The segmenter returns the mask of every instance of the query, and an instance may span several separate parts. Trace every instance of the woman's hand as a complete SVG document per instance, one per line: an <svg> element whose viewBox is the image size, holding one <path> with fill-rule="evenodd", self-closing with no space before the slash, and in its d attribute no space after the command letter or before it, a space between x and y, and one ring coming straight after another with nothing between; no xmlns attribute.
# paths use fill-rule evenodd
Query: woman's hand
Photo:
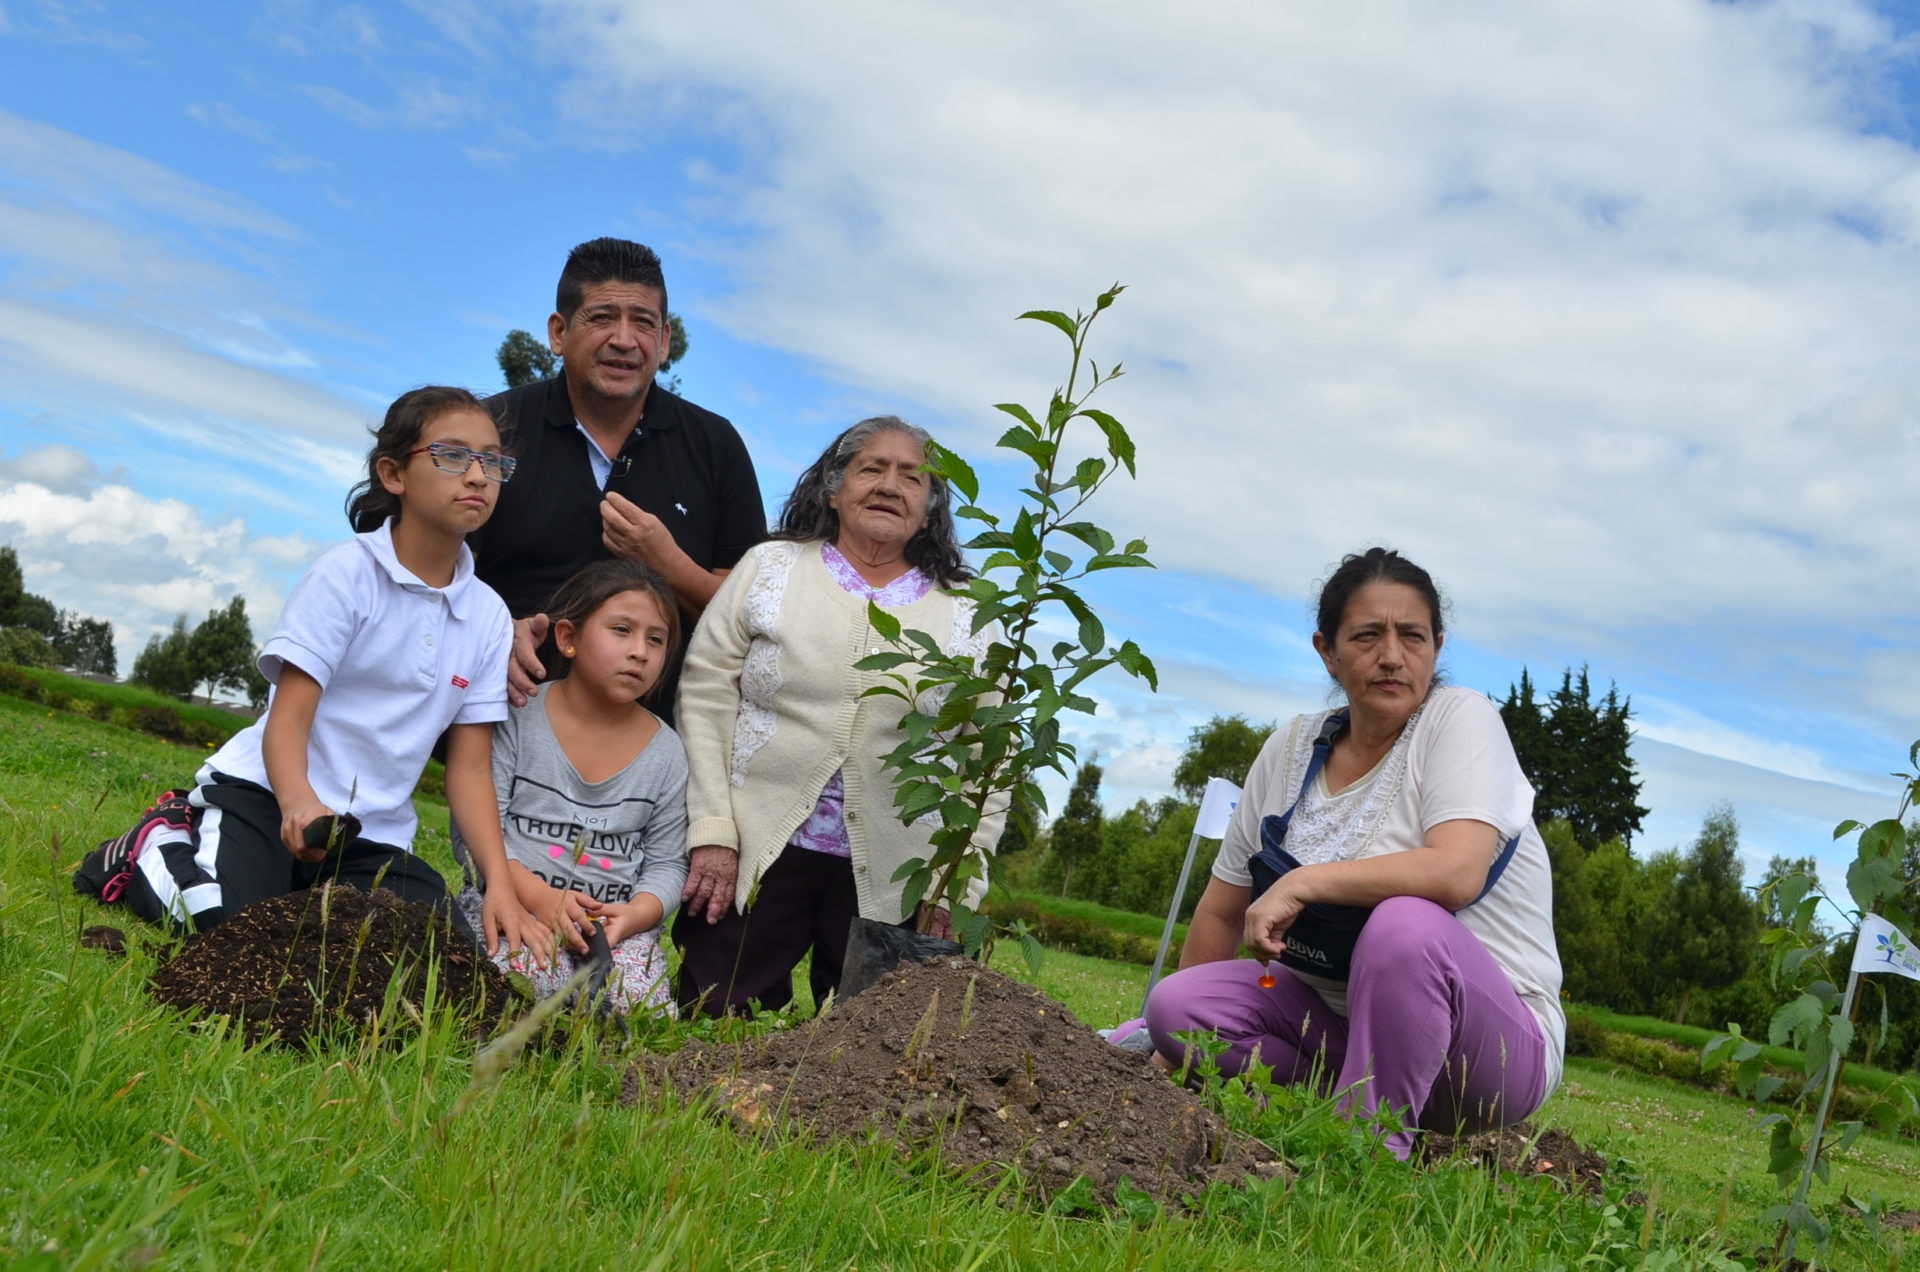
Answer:
<svg viewBox="0 0 1920 1272"><path fill-rule="evenodd" d="M925 929L925 935L944 940L954 940L951 911L945 905L933 905L932 916ZM915 911L914 924L917 931L931 903L923 902Z"/></svg>
<svg viewBox="0 0 1920 1272"><path fill-rule="evenodd" d="M703 918L709 924L716 923L734 901L738 872L738 852L734 849L718 845L702 845L691 850L688 875L682 898L683 907L690 917Z"/></svg>
<svg viewBox="0 0 1920 1272"><path fill-rule="evenodd" d="M1258 954L1276 957L1285 951L1285 934L1304 909L1307 900L1297 894L1297 878L1307 867L1299 867L1283 876L1246 909L1243 938L1246 945ZM1295 881L1296 887L1289 887L1289 880Z"/></svg>

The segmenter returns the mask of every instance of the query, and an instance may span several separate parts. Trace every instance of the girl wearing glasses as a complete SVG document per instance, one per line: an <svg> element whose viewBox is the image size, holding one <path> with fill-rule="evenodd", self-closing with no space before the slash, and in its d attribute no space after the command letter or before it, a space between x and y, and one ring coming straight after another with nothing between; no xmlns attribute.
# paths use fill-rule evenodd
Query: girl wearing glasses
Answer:
<svg viewBox="0 0 1920 1272"><path fill-rule="evenodd" d="M258 664L273 687L266 714L211 755L188 792L169 792L132 831L87 855L75 885L152 920L210 927L254 901L337 881L371 891L376 885L451 913L441 876L410 850L417 826L411 795L439 734L448 732L446 792L455 819L476 830L466 842L471 859L489 882L481 923L488 948L551 950L552 934L521 905L510 882L495 807L490 751L492 727L507 716L505 677L513 633L506 606L475 577L465 536L487 521L514 461L502 455L496 423L472 393L427 386L400 396L376 432L365 479L349 495L346 511L358 537L321 555L292 591Z"/></svg>

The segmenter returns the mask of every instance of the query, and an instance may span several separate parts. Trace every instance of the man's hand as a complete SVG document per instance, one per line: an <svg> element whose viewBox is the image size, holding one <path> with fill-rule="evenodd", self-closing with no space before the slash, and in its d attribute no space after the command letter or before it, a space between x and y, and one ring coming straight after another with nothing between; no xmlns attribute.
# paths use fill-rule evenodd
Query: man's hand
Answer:
<svg viewBox="0 0 1920 1272"><path fill-rule="evenodd" d="M514 621L513 645L508 668L508 694L511 704L516 707L525 705L545 675L545 668L538 655L539 647L546 637L551 622L545 613Z"/></svg>
<svg viewBox="0 0 1920 1272"><path fill-rule="evenodd" d="M605 494L601 507L604 545L614 556L646 564L671 576L672 569L684 555L661 520L618 493L609 491Z"/></svg>
<svg viewBox="0 0 1920 1272"><path fill-rule="evenodd" d="M738 870L738 853L734 849L716 845L704 845L691 849L688 879L683 892L682 905L689 917L703 917L708 924L716 923L734 901Z"/></svg>

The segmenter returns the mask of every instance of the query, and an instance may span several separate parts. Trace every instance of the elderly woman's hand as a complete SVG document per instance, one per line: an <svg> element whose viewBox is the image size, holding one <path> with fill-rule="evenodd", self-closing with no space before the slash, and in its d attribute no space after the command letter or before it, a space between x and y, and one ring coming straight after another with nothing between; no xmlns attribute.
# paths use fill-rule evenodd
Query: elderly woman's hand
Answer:
<svg viewBox="0 0 1920 1272"><path fill-rule="evenodd" d="M1304 867L1288 872L1247 908L1244 923L1244 943L1258 954L1276 958L1285 951L1285 934L1305 907L1305 899L1296 896L1288 881L1298 882L1296 877L1304 872Z"/></svg>
<svg viewBox="0 0 1920 1272"><path fill-rule="evenodd" d="M690 917L700 917L710 924L716 923L733 903L738 872L738 852L734 849L717 845L702 845L691 850L688 876L682 899L684 909Z"/></svg>
<svg viewBox="0 0 1920 1272"><path fill-rule="evenodd" d="M951 911L945 905L935 905L931 917L924 934L939 940L954 940ZM914 925L917 929L928 908L930 903L923 902L914 912Z"/></svg>

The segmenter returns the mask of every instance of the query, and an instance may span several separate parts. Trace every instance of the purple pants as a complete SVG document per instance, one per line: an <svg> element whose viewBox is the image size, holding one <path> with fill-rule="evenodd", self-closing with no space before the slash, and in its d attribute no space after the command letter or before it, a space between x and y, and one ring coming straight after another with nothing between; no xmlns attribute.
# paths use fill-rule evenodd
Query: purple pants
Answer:
<svg viewBox="0 0 1920 1272"><path fill-rule="evenodd" d="M1276 961L1271 966L1277 985L1265 989L1257 983L1267 964L1246 958L1200 965L1177 972L1153 988L1145 1016L1158 1052L1178 1062L1187 1052L1175 1033L1209 1030L1231 1046L1217 1061L1226 1075L1239 1074L1253 1058L1271 1066L1276 1082L1317 1082L1323 1092L1341 1092L1343 1112L1367 1118L1382 1104L1402 1110L1405 1126L1451 1133L1470 1133L1512 1124L1534 1111L1545 1097L1546 1044L1540 1026L1491 955L1452 913L1425 899L1396 896L1377 906L1355 945L1345 1018L1335 1015L1319 994ZM1411 1129L1387 1137L1386 1146L1403 1161L1412 1153Z"/></svg>

